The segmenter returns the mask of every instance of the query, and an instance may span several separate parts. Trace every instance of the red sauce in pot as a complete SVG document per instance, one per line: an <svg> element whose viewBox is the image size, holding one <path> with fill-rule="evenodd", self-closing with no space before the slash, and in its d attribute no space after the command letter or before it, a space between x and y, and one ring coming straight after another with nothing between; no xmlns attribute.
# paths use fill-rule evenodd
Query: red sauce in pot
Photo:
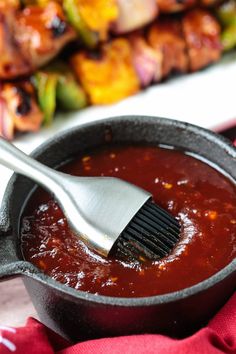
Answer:
<svg viewBox="0 0 236 354"><path fill-rule="evenodd" d="M47 274L58 281L74 288L97 294L120 297L141 297L167 293L188 287L209 277L227 265L236 255L236 187L228 178L207 164L187 154L174 150L157 147L136 146L132 147L107 146L90 152L83 156L79 157L64 167L63 171L74 175L93 176L112 176L119 177L137 185L149 191L153 194L155 202L167 209L179 219L182 226L181 240L169 256L159 261L142 263L128 262L113 258L107 259L95 253L90 249L72 233L62 212L55 201L45 192L38 189L29 202L22 218L21 239L24 258L34 264Z"/></svg>

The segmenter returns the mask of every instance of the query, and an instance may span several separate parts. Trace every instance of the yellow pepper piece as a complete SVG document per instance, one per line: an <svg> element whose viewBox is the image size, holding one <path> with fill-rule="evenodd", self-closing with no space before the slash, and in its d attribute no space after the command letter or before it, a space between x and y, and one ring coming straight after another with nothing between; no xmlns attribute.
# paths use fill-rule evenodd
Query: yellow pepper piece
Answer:
<svg viewBox="0 0 236 354"><path fill-rule="evenodd" d="M126 39L117 39L112 42L105 44L102 48L102 54L101 58L91 58L87 56L86 52L81 52L77 54L72 58L71 63L74 71L88 95L92 104L109 104L118 101L139 91L140 87L139 81L136 73L133 67L131 47Z"/></svg>
<svg viewBox="0 0 236 354"><path fill-rule="evenodd" d="M117 4L115 0L77 0L78 8L81 16L86 23L88 28L96 32L99 32L101 40L105 40L111 23L115 21L118 17L119 13Z"/></svg>

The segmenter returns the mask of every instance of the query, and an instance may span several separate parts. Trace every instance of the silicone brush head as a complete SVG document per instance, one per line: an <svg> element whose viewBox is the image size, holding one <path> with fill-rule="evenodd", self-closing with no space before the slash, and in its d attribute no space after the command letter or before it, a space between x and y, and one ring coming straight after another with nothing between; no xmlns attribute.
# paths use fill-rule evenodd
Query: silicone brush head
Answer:
<svg viewBox="0 0 236 354"><path fill-rule="evenodd" d="M112 252L117 254L119 257L127 259L138 260L143 262L147 260L158 260L168 255L172 250L174 248L180 237L180 226L178 221L173 216L150 200L148 200L140 209L127 226L118 239L112 250Z"/></svg>

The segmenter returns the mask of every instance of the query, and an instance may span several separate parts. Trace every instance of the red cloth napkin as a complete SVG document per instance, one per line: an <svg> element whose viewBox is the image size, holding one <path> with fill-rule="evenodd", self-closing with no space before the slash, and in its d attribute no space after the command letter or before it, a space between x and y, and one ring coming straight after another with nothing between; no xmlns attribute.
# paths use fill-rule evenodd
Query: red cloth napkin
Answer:
<svg viewBox="0 0 236 354"><path fill-rule="evenodd" d="M222 353L231 354L236 354L236 292L228 302L210 322L207 326L188 338L179 340L160 335L137 335L114 338L107 338L83 342L72 346L63 339L39 322L32 318L28 319L26 326L19 328L12 328L0 326L0 354L8 354L12 353L21 354L50 354L54 353L61 354L118 354L122 353L127 354L183 354L187 353L214 354Z"/></svg>

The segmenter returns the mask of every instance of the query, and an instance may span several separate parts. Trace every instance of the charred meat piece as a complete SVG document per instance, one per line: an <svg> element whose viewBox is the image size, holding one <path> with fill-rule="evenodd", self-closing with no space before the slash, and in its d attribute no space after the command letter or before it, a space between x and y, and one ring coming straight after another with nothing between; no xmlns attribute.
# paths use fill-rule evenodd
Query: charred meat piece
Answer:
<svg viewBox="0 0 236 354"><path fill-rule="evenodd" d="M76 37L75 31L66 23L63 11L60 5L54 2L51 2L44 8L37 6L26 7L23 11L19 11L12 9L5 10L0 8L0 79L13 79L17 77L29 74L55 57L65 45Z"/></svg>
<svg viewBox="0 0 236 354"><path fill-rule="evenodd" d="M67 23L61 6L55 2L51 2L45 7L31 6L26 8L21 12L18 13L16 17L15 30L15 38L22 51L30 61L33 69L40 67L48 62L58 54L65 45L76 37L75 31Z"/></svg>
<svg viewBox="0 0 236 354"><path fill-rule="evenodd" d="M159 19L155 24L151 26L148 32L147 36L148 42L154 50L162 56L162 76L163 78L167 76L173 72L187 72L189 67L188 62L188 58L186 48L186 44L182 32L181 21L173 19Z"/></svg>
<svg viewBox="0 0 236 354"><path fill-rule="evenodd" d="M92 52L88 53L84 51L77 54L72 57L71 62L72 67L77 77L80 81L92 104L107 104L115 102L138 92L140 88L139 80L137 75L133 66L131 47L127 39L119 38L105 44L101 47L101 51L97 54Z"/></svg>
<svg viewBox="0 0 236 354"><path fill-rule="evenodd" d="M165 13L170 13L175 12L182 11L191 7L197 4L198 1L196 0L157 0L160 12Z"/></svg>
<svg viewBox="0 0 236 354"><path fill-rule="evenodd" d="M22 55L21 49L18 45L14 37L15 25L15 12L13 9L9 9L6 11L4 10L0 11L0 79L11 79L15 77L27 74L31 71L31 66L26 57Z"/></svg>
<svg viewBox="0 0 236 354"><path fill-rule="evenodd" d="M220 41L220 27L218 23L214 17L208 12L198 9L189 12L184 16L182 21L184 36L186 41L189 59L190 67L190 71L196 71L210 64L219 60L221 55L222 47Z"/></svg>
<svg viewBox="0 0 236 354"><path fill-rule="evenodd" d="M144 34L139 32L129 36L129 40L132 48L133 64L141 83L142 87L145 87L149 85L153 82L159 82L162 78L162 68L163 56L162 51L157 51L150 46L145 39Z"/></svg>
<svg viewBox="0 0 236 354"><path fill-rule="evenodd" d="M32 84L28 81L24 81L19 83L6 83L1 85L0 90L0 135L10 140L13 138L14 132L16 130L24 132L29 131L36 131L39 129L43 119L43 115L39 108L35 98L35 90Z"/></svg>

